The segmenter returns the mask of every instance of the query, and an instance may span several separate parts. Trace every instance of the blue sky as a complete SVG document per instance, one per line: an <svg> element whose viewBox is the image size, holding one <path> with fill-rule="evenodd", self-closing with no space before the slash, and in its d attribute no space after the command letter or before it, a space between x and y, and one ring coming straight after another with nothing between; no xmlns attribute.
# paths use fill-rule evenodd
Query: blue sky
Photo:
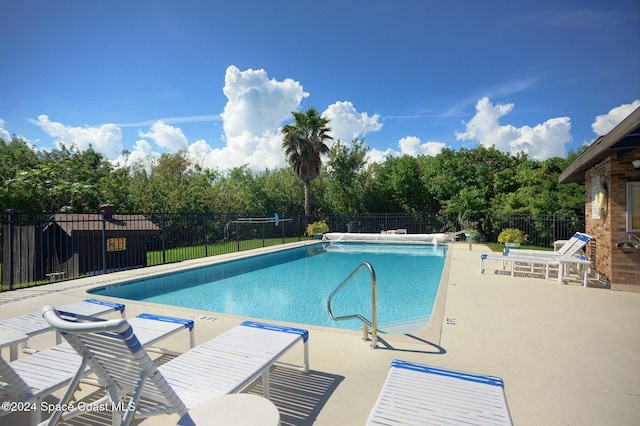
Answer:
<svg viewBox="0 0 640 426"><path fill-rule="evenodd" d="M390 155L434 155L444 148L472 148L482 144L513 153L524 151L536 160L565 155L605 133L640 104L640 2L627 0L593 1L476 1L436 2L420 0L240 1L132 1L20 0L0 4L4 36L0 42L4 60L0 70L0 137L6 139L17 133L39 149L54 149L59 143L84 149L90 145L114 162L131 164L183 149L202 166L223 170L246 164L255 171L286 166L279 128L290 120L292 111L315 107L330 120L334 138L349 142L355 137L365 137L372 162Z"/></svg>

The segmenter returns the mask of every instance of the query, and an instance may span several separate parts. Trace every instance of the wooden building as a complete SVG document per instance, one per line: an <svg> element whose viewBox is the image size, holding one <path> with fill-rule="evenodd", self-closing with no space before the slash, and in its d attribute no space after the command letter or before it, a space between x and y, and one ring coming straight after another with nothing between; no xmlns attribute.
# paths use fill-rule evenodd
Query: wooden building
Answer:
<svg viewBox="0 0 640 426"><path fill-rule="evenodd" d="M148 236L160 234L160 228L142 215L117 215L112 205L101 206L101 212L93 214L59 213L51 215L48 221L43 223L15 226L4 232L5 240L3 258L3 283L33 281L48 279L63 279L146 266Z"/></svg>

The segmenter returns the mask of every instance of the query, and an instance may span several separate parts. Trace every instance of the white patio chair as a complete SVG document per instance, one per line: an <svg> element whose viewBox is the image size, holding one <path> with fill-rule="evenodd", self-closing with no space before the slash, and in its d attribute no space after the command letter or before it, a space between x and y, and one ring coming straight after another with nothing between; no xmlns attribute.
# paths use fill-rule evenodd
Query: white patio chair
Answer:
<svg viewBox="0 0 640 426"><path fill-rule="evenodd" d="M485 269L485 261L491 260L500 262L504 271L509 263L512 277L516 272L516 267L527 268L529 273L533 273L536 268L542 268L545 279L549 279L551 268L557 268L557 276L558 282L562 284L565 280L580 280L585 287L587 285L588 269L591 264L590 259L585 256L577 254L584 246L592 240L592 237L586 234L577 232L571 239L558 250L553 252L538 250L524 250L518 249L510 250L506 250L501 254L496 253L486 254L481 254L480 271L483 274ZM568 274L569 269L577 271L577 276L572 276Z"/></svg>
<svg viewBox="0 0 640 426"><path fill-rule="evenodd" d="M500 262L503 270L506 270L506 265L510 263L510 275L515 276L516 272L522 272L526 267L526 272L533 274L537 268L542 268L544 277L547 280L550 276L551 269L557 270L557 280L559 284L572 280L580 281L585 287L587 286L588 272L592 262L588 257L581 255L550 256L548 257L523 254L510 252L507 254L481 254L480 271L483 274L486 268L485 261L495 261ZM570 276L569 271L574 271L577 273Z"/></svg>
<svg viewBox="0 0 640 426"><path fill-rule="evenodd" d="M512 425L511 419L506 400L503 381L498 377L478 375L417 364L399 360L394 360L378 398L367 420L367 425L424 425L428 424L501 425Z"/></svg>
<svg viewBox="0 0 640 426"><path fill-rule="evenodd" d="M51 331L52 327L43 319L41 312L38 311L5 319L0 321L0 333L2 333L2 327L18 331L30 337L43 333ZM118 311L123 319L125 315L125 305L123 304L89 298L81 301L71 303L60 307L60 311L87 316L99 316ZM56 344L61 343L60 336L56 334Z"/></svg>
<svg viewBox="0 0 640 426"><path fill-rule="evenodd" d="M87 363L68 343L63 343L8 363L4 361L0 364L2 379L7 388L7 392L12 402L21 403L28 403L35 409L31 411L31 425L39 424L42 418L41 403L44 398L72 383L68 388L75 391L78 382L90 373ZM147 314L143 314L126 322L137 332L139 344L145 347L157 344L161 340L170 336L182 330L188 330L190 334L190 343L193 343L193 320ZM93 317L92 322L88 323L96 328L104 327L109 321ZM0 417L10 413L4 406L0 410ZM68 402L74 392L68 390L65 396ZM68 319L62 320L72 324L87 324L74 322ZM86 320L92 317L76 316L80 320ZM64 318L70 318L71 314L66 313ZM127 321L121 318L114 321Z"/></svg>
<svg viewBox="0 0 640 426"><path fill-rule="evenodd" d="M4 402L14 403L21 401L30 393L29 387L2 357L0 357L0 402L6 403ZM0 416L2 416L2 411L0 411Z"/></svg>
<svg viewBox="0 0 640 426"><path fill-rule="evenodd" d="M308 334L306 330L247 321L157 368L139 342L129 323L125 320L114 320L98 323L73 323L62 318L51 306L43 308L43 315L52 326L57 329L82 358L84 364L88 365L105 387L107 395L95 404L108 402L122 410L113 410L114 424L128 425L133 419L143 419L152 415L176 413L183 416L188 409L217 396L238 392L262 375L265 398L269 395L269 368L298 341L304 344L303 366L295 366L302 371L308 371ZM60 403L65 403L70 396L71 390L83 373L82 367ZM137 402L141 399L156 404L148 408L142 408ZM64 418L82 413L69 413Z"/></svg>
<svg viewBox="0 0 640 426"><path fill-rule="evenodd" d="M551 257L558 256L568 256L585 253L581 251L593 238L585 233L576 232L573 236L562 245L558 250L551 251L524 249L511 249L507 251L508 255L513 255L517 256L521 255L530 256Z"/></svg>

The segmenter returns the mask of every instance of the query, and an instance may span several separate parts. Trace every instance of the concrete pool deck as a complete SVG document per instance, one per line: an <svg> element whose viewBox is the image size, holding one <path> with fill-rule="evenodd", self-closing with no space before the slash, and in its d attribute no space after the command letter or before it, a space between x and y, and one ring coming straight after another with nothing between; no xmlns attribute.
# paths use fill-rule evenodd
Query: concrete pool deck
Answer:
<svg viewBox="0 0 640 426"><path fill-rule="evenodd" d="M513 422L517 425L568 425L637 424L640 414L640 294L613 291L595 287L584 288L578 285L560 285L554 280L497 275L489 271L479 274L480 254L489 251L485 245L450 244L449 272L443 283L447 291L439 333L404 335L380 335L379 349L374 350L361 340L361 333L310 326L310 374L302 374L277 367L272 374L272 399L280 410L282 424L309 425L364 424L382 386L392 359L396 358L442 367L502 377ZM38 310L45 304L60 305L86 298L88 288L146 276L158 271L166 272L202 264L207 260L197 260L52 284L44 287L0 293L0 319ZM196 345L238 324L241 318L216 313L123 300L128 318L144 312L195 318ZM163 345L175 350L187 350L187 339L176 334ZM162 416L144 421L144 425L174 425L178 416ZM52 335L36 336L30 346L45 347L54 343ZM300 354L296 348L284 360L297 361ZM259 382L247 392L260 393ZM83 384L83 393L88 394L95 390Z"/></svg>

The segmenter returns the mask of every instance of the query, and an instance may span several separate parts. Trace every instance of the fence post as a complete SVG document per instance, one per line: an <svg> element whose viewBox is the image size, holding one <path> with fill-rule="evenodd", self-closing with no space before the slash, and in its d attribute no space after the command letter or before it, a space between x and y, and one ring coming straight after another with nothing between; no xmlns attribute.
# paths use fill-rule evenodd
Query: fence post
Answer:
<svg viewBox="0 0 640 426"><path fill-rule="evenodd" d="M166 257L165 230L166 229L165 224L165 216L164 211L161 211L161 237L162 257L162 263L166 265Z"/></svg>
<svg viewBox="0 0 640 426"><path fill-rule="evenodd" d="M207 213L203 213L202 217L203 219L203 225L202 223L203 231L203 239L205 247L205 257L208 257L208 250L207 231L207 225L206 227L207 221Z"/></svg>
<svg viewBox="0 0 640 426"><path fill-rule="evenodd" d="M237 250L239 253L240 249L240 245L239 230L239 223L240 222L236 221L236 230L237 246Z"/></svg>
<svg viewBox="0 0 640 426"><path fill-rule="evenodd" d="M9 263L8 267L9 275L8 273L9 280L8 282L10 290L13 290L15 269L14 260L14 213L14 209L7 210L8 216L8 230L9 252Z"/></svg>
<svg viewBox="0 0 640 426"><path fill-rule="evenodd" d="M102 250L103 274L107 274L107 258L106 235L106 210L103 209L101 212L102 224Z"/></svg>

